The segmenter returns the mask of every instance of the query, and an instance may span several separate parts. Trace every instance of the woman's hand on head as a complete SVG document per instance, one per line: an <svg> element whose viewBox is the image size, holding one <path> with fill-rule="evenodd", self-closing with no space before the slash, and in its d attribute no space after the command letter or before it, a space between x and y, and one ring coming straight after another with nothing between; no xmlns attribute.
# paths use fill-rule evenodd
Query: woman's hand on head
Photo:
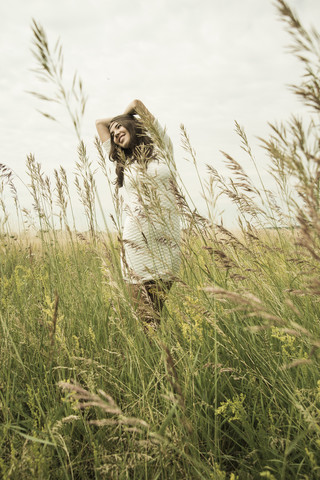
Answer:
<svg viewBox="0 0 320 480"><path fill-rule="evenodd" d="M154 121L154 117L151 113L146 107L141 100L135 99L127 106L124 112L124 114L128 115L132 115L136 114L141 116L145 116L149 121Z"/></svg>
<svg viewBox="0 0 320 480"><path fill-rule="evenodd" d="M139 114L139 110L144 107L143 103L140 100L136 99L135 99L127 106L124 112L125 115L130 115Z"/></svg>

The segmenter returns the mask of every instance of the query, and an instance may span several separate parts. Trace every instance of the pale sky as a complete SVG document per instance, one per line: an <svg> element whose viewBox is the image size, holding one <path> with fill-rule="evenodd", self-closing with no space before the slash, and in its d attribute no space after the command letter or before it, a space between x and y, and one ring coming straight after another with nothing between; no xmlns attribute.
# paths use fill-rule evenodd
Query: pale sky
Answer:
<svg viewBox="0 0 320 480"><path fill-rule="evenodd" d="M206 163L212 164L221 174L226 174L220 149L234 156L255 179L254 169L241 151L240 142L234 131L234 120L245 128L255 154L260 172L268 183L267 159L256 138L268 136L268 122L284 121L293 113L301 113L301 106L286 85L297 82L302 74L301 67L296 59L286 52L290 40L271 0L123 0L119 2L108 0L12 0L0 3L0 57L1 61L0 94L1 122L0 163L8 165L27 184L26 157L31 152L42 165L43 171L53 179L53 171L61 165L65 167L72 183L72 174L77 157L77 139L63 108L53 110L53 104L46 105L25 92L32 89L50 95L51 91L48 85L40 82L32 70L37 65L31 53L32 40L31 23L32 17L43 26L53 48L59 36L64 50L66 83L70 85L75 69L82 79L88 100L82 131L94 169L97 165L97 155L93 146L96 119L121 113L129 102L135 98L141 99L167 130L174 144L177 166L188 189L203 214L205 209L192 164L187 162L181 147L179 128L181 123L185 125L197 154L201 176L206 177ZM289 0L289 5L294 9L305 26L313 25L320 32L320 0ZM113 211L107 186L99 174L97 182L106 215ZM232 225L234 212L222 198L217 208L223 215L226 224ZM27 189L16 179L21 204L29 208L31 201ZM38 114L37 109L55 113L61 121L57 124ZM81 207L76 207L78 228L85 228L84 217Z"/></svg>

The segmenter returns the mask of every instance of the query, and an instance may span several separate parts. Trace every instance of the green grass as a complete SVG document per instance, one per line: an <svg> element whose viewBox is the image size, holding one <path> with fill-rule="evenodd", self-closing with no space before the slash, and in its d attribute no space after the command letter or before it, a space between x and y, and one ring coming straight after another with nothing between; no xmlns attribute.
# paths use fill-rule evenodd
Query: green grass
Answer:
<svg viewBox="0 0 320 480"><path fill-rule="evenodd" d="M194 238L185 239L185 245L193 246L181 268L181 281L173 287L162 316L160 330L146 335L125 295L120 296L118 288L110 285L101 264L106 248L100 239L95 242L80 240L47 242L34 247L32 256L25 242L1 240L6 251L1 267L1 394L1 469L3 478L238 478L259 478L260 473L268 470L278 478L316 478L320 463L319 454L320 433L318 423L320 399L319 366L316 347L319 341L319 306L310 295L298 296L289 291L293 284L296 290L303 288L305 279L298 275L302 268L292 260L297 253L293 235L281 231L269 241L264 231L260 233L261 240L241 239L243 250L227 244L208 231L205 250L203 240ZM74 382L93 394L102 390L112 397L122 414L111 414L100 405L78 409L75 394L58 386L61 381ZM234 267L226 269L214 260L210 249L221 250L222 246L234 262ZM220 292L214 295L202 287L219 284ZM247 271L246 278L237 278L237 264ZM89 422L111 418L113 423L101 426ZM246 292L253 292L257 299L251 298ZM234 291L238 297L229 296Z"/></svg>

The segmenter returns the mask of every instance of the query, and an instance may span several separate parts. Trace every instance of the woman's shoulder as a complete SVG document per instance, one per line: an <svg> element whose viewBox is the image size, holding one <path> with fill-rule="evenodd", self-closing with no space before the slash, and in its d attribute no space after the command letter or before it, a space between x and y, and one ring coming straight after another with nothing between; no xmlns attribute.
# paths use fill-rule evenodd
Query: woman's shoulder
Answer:
<svg viewBox="0 0 320 480"><path fill-rule="evenodd" d="M160 149L164 147L168 149L169 149L169 151L173 152L173 145L171 140L167 133L166 128L163 128L162 126L157 119L154 119L154 124L153 124L155 136L155 142L159 147L160 145Z"/></svg>

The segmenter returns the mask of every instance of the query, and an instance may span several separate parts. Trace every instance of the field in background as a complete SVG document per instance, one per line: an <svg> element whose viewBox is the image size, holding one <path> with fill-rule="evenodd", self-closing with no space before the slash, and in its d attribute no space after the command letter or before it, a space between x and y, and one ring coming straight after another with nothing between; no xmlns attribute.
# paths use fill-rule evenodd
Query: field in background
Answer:
<svg viewBox="0 0 320 480"><path fill-rule="evenodd" d="M69 94L64 88L59 49L56 57L51 54L43 28L34 23L34 33L40 72L57 86L58 100L68 108L79 140L79 159L75 181L88 223L88 233L76 233L68 180L62 167L56 171L54 187L31 155L27 164L34 211L23 210L16 195L14 175L8 167L1 165L1 191L11 191L21 225L33 225L38 234L29 234L22 226L18 235L12 235L3 195L0 203L3 213L0 253L0 477L6 479L173 479L254 480L258 478L279 479L317 479L320 467L320 387L319 364L320 330L320 248L319 65L320 40L316 32L307 33L283 1L277 0L278 9L292 36L293 50L303 63L306 75L294 91L313 110L308 119L291 118L286 125L272 125L270 139L262 140L279 190L275 192L254 185L236 160L224 154L232 176L224 178L208 164L208 178L202 181L203 193L207 199L208 215L204 218L193 208L179 180L175 192L183 224L181 270L169 295L158 331L144 326L134 308L122 279L119 259L121 246L120 203L115 195L114 232L98 232L96 218L99 199L85 146L81 141L80 125L85 103L81 82L76 79L71 89L77 88L78 110L73 112ZM220 195L227 195L237 207L239 215L235 232L215 224L212 213ZM197 172L197 161L186 131L182 128L183 144ZM256 164L244 131L236 125L242 147ZM98 141L99 171L108 178L107 161ZM63 230L55 229L57 217Z"/></svg>

